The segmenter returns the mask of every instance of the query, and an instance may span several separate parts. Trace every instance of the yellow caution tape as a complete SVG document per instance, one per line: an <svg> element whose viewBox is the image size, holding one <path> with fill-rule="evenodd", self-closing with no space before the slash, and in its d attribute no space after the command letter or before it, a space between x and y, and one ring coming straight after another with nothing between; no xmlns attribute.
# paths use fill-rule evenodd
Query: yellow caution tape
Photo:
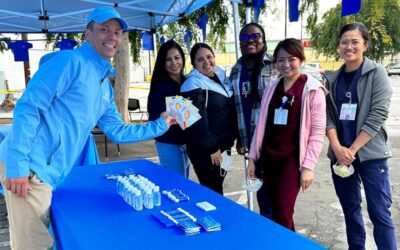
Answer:
<svg viewBox="0 0 400 250"><path fill-rule="evenodd" d="M129 86L129 88L134 89L144 90L148 90L151 88L147 87L141 87L133 86Z"/></svg>
<svg viewBox="0 0 400 250"><path fill-rule="evenodd" d="M8 91L5 89L0 89L0 93L4 94L8 94L21 93L24 91L22 90L8 90Z"/></svg>

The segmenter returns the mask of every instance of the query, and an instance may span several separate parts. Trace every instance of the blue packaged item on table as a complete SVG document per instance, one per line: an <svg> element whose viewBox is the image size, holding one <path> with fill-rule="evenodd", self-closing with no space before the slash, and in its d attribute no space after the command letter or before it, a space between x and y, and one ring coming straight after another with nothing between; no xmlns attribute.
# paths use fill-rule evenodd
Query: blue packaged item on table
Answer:
<svg viewBox="0 0 400 250"><path fill-rule="evenodd" d="M220 231L221 229L221 224L211 217L209 216L205 216L207 217L203 217L197 220L197 223L201 225L207 232L216 231Z"/></svg>

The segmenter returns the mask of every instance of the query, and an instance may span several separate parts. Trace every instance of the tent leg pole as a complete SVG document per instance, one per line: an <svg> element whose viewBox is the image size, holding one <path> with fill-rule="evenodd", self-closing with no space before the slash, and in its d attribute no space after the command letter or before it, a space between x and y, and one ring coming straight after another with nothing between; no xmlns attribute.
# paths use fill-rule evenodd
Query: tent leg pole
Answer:
<svg viewBox="0 0 400 250"><path fill-rule="evenodd" d="M234 2L232 2L233 11L234 19L234 24L235 40L235 52L236 60L238 60L241 55L239 41L239 21L239 17L238 13L239 13L238 7L238 3Z"/></svg>
<svg viewBox="0 0 400 250"><path fill-rule="evenodd" d="M254 211L253 200L253 192L251 192L247 190L246 193L247 191L247 202L248 208L252 211ZM244 164L245 174L245 178L246 182L248 181L247 176L247 164L248 166L247 153L244 158Z"/></svg>

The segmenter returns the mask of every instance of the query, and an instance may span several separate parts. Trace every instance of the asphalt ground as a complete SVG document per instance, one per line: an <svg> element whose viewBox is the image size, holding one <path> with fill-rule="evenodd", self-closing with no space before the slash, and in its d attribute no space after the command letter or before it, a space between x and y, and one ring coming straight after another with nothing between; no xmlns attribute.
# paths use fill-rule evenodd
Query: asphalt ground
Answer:
<svg viewBox="0 0 400 250"><path fill-rule="evenodd" d="M334 190L329 163L326 155L328 142L326 138L315 172L315 180L306 193L299 193L295 209L295 222L297 233L317 242L333 250L342 250L347 249L345 224L340 204ZM393 156L389 161L389 170L392 194L392 203L391 211L395 226L398 245L400 245L400 134L400 76L391 76L394 91L388 124L389 134L392 144ZM158 163L158 158L155 149L154 140L133 144L120 145L120 155L116 145L108 141L108 161L105 159L104 136L96 136L96 142L100 158L102 162L120 161L130 159L145 158ZM235 201L239 204L248 207L246 194L241 187L245 175L243 158L233 151L234 163L224 182L224 196ZM4 199L0 197L0 250L9 249L8 227ZM146 107L148 83L131 84L130 96L140 100L142 108ZM372 231L373 227L368 217L366 201L363 193L363 214L367 232L366 250L377 249L374 242ZM258 213L258 204L253 194L254 212ZM190 174L190 179L198 181L192 168Z"/></svg>

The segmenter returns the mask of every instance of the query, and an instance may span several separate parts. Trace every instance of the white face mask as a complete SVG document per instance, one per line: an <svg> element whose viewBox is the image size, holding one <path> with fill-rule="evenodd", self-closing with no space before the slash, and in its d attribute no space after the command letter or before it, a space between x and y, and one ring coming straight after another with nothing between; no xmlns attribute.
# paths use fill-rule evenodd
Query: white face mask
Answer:
<svg viewBox="0 0 400 250"><path fill-rule="evenodd" d="M263 184L263 180L261 179L255 178L257 179L247 179L243 181L242 186L243 189L252 192L256 192L260 189Z"/></svg>
<svg viewBox="0 0 400 250"><path fill-rule="evenodd" d="M233 159L230 151L224 151L221 156L222 157L222 161L220 167L220 174L223 178L224 177L231 167L233 163Z"/></svg>
<svg viewBox="0 0 400 250"><path fill-rule="evenodd" d="M337 163L333 165L333 169L335 174L343 178L349 177L350 176L354 173L354 169L352 165L349 166L341 165L337 162Z"/></svg>

